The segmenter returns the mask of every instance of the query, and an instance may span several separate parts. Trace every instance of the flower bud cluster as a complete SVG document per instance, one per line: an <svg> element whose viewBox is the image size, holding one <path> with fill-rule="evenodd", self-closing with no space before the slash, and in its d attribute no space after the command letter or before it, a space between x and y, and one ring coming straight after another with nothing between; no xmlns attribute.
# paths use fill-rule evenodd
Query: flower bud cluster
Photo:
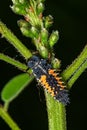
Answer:
<svg viewBox="0 0 87 130"><path fill-rule="evenodd" d="M55 60L55 59L53 51L53 46L54 48L55 42L56 44L59 38L59 35L58 31L52 31L51 35L48 31L49 31L49 27L52 26L53 22L53 17L51 15L45 16L43 16L44 6L44 1L46 0L28 0L30 1L26 0L12 0L13 2L13 6L11 7L14 12L16 13L24 16L24 20L19 20L18 23L19 26L21 31L24 36L29 37L31 38L39 53L43 58L48 58L50 54L51 58L52 60L53 58L52 64L53 62L54 66L57 66L57 62L59 65L59 61ZM54 60L55 61L55 65L54 62Z"/></svg>

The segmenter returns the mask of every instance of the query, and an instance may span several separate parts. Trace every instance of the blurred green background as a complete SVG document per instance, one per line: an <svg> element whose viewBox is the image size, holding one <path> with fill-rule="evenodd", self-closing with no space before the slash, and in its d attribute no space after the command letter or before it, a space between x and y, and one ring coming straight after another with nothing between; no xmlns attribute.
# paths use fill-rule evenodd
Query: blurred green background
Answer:
<svg viewBox="0 0 87 130"><path fill-rule="evenodd" d="M56 54L56 58L57 56L61 61L61 70L64 70L67 66L71 64L74 59L78 56L84 47L87 43L87 0L52 0L46 0L45 4L46 8L44 12L44 16L45 15L51 14L54 18L54 23L50 30L58 30L59 32L60 38L57 44L55 45L54 50ZM38 90L36 81L35 81L21 93L18 98L15 99L10 105L9 112L13 118L19 125L22 129L23 130L35 130L33 129L40 130L48 130L46 109L44 96L42 90ZM87 128L86 122L87 118L87 69L79 78L70 91L70 104L66 107L67 113L67 129L70 130L86 130ZM10 8L9 6L12 4L10 0L2 0L4 1L0 1L0 18L25 45L31 49L36 49L31 44L31 40L23 36L22 35L17 25L17 20L21 19L22 17L13 13ZM9 79L16 75L22 73L14 67L4 62L0 61L0 91ZM23 62L25 62L18 52L4 39L0 39L0 52L10 55L10 56ZM0 117L0 130L10 130L10 129Z"/></svg>

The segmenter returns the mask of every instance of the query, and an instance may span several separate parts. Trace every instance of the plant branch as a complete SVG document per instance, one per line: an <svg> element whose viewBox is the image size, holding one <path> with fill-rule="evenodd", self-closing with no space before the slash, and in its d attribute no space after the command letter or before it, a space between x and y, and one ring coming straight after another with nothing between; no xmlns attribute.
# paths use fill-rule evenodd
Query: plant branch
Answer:
<svg viewBox="0 0 87 130"><path fill-rule="evenodd" d="M0 32L4 38L5 37L17 50L18 50L23 57L25 57L25 59L27 59L31 57L32 55L30 51L26 48L26 45L25 47L23 43L22 45L22 42L9 30L4 23L0 21Z"/></svg>
<svg viewBox="0 0 87 130"><path fill-rule="evenodd" d="M77 79L87 67L87 45L86 45L81 53L74 61L67 69L63 71L62 76L66 82L67 81L68 81L67 84L70 89L71 87Z"/></svg>
<svg viewBox="0 0 87 130"><path fill-rule="evenodd" d="M73 77L72 75L68 82L68 86L71 87L82 73L84 72L87 67L87 60L86 58L83 62L73 75Z"/></svg>
<svg viewBox="0 0 87 130"><path fill-rule="evenodd" d="M36 9L34 5L31 0L32 5L31 3L29 10L28 8L27 10L27 3L26 6L24 9L29 12L23 13L23 17L25 15L27 20L26 23L22 21L20 22L21 28L23 34L30 37L32 33L32 38L37 49L42 57L47 58L50 51L52 57L54 58L51 59L55 59L54 54L52 50L54 45L58 39L58 32L52 33L53 34L48 37L48 27L50 27L50 19L52 24L52 18L50 17L44 17L44 24L43 21L43 17L42 12L44 11L39 11L43 9L42 6L39 9L38 3L36 4L38 8L37 9L39 10L35 10ZM61 103L60 103L55 100L45 91L46 100L48 116L49 130L66 130L66 121L65 106ZM80 55L67 69L63 71L62 76L67 83L68 87L71 88L71 87L84 70L87 68L87 46L86 46ZM20 40L18 40L16 36L14 36L8 28L1 22L0 23L0 33L22 54L25 58L26 59L30 58L32 55L30 51L22 44ZM1 54L1 60L3 60L19 68L24 70L26 67L27 66L23 66L23 64L10 58L5 56L6 55ZM0 114L4 120L4 117L6 121L9 125L12 128L9 123L8 119L10 118L8 114L1 108L0 109ZM14 1L13 4L14 4L13 8L15 11L15 12L19 11L17 6L17 8L15 8L15 6L20 4L20 10L21 12L23 9L21 11L21 2L19 1ZM36 15L37 13L34 14L35 11L38 12L40 12L37 18L39 19L36 19ZM40 19L42 23L41 25L46 25L42 27L36 25L39 25L39 24ZM9 118L5 118L6 115ZM18 4L16 4L16 2L20 3ZM30 23L32 23L31 26L30 25L29 27ZM22 4L24 4L25 0L24 2L22 1L23 2ZM35 1L33 2L37 2L39 1ZM23 11L25 12L25 10Z"/></svg>
<svg viewBox="0 0 87 130"><path fill-rule="evenodd" d="M13 65L23 71L26 71L28 67L24 64L14 59L13 59L10 57L1 53L0 54L0 60L2 60L12 65Z"/></svg>
<svg viewBox="0 0 87 130"><path fill-rule="evenodd" d="M49 94L45 92L46 100L48 115L49 126L49 130L56 130L54 129L61 130L66 130L66 121L65 106L64 108L63 104L57 102L53 99L52 98ZM65 80L66 82L68 79L67 85L70 89L71 87L78 78L87 67L87 44L81 53L75 61L64 71L63 70L62 76Z"/></svg>
<svg viewBox="0 0 87 130"><path fill-rule="evenodd" d="M65 106L64 105L60 103L53 99L53 97L51 97L45 90L46 102L47 106L48 116L49 130L66 130L66 114L65 111L66 113Z"/></svg>
<svg viewBox="0 0 87 130"><path fill-rule="evenodd" d="M9 126L12 130L21 130L18 126L13 120L7 112L8 111L5 111L1 106L0 108L0 115L2 118Z"/></svg>

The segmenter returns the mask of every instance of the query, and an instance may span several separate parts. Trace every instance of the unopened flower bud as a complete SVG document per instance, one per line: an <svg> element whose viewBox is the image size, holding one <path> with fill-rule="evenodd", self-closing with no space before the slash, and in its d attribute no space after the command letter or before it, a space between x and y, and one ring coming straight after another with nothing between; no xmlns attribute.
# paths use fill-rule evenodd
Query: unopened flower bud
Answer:
<svg viewBox="0 0 87 130"><path fill-rule="evenodd" d="M21 27L20 29L23 35L27 37L33 38L33 34L30 32L32 31L30 31L25 27Z"/></svg>
<svg viewBox="0 0 87 130"><path fill-rule="evenodd" d="M59 35L58 31L53 31L49 38L49 43L50 47L53 47L58 40L59 39Z"/></svg>
<svg viewBox="0 0 87 130"><path fill-rule="evenodd" d="M11 7L11 8L13 11L14 12L21 15L25 15L26 13L25 7L24 7L20 5L14 5L12 6Z"/></svg>
<svg viewBox="0 0 87 130"><path fill-rule="evenodd" d="M18 4L19 2L19 0L12 0L13 4Z"/></svg>
<svg viewBox="0 0 87 130"><path fill-rule="evenodd" d="M47 48L46 48L40 44L39 43L38 48L39 52L42 57L44 58L48 58L48 53L49 55Z"/></svg>
<svg viewBox="0 0 87 130"><path fill-rule="evenodd" d="M36 28L32 26L30 30L32 31L30 32L34 35L32 36L38 38L39 34L39 32Z"/></svg>
<svg viewBox="0 0 87 130"><path fill-rule="evenodd" d="M61 64L60 65L60 60L56 58L55 57L52 61L52 65L54 69L60 68Z"/></svg>
<svg viewBox="0 0 87 130"><path fill-rule="evenodd" d="M21 31L24 36L33 38L33 33L32 35L30 28L31 30L31 25L27 22L24 20L19 20L18 23L19 26Z"/></svg>
<svg viewBox="0 0 87 130"><path fill-rule="evenodd" d="M39 2L44 2L46 0L36 0Z"/></svg>
<svg viewBox="0 0 87 130"><path fill-rule="evenodd" d="M17 22L19 27L28 27L28 29L30 25L31 26L27 21L23 20L18 20Z"/></svg>
<svg viewBox="0 0 87 130"><path fill-rule="evenodd" d="M44 10L44 4L40 2L37 6L37 11L36 9L38 16L41 12L42 14Z"/></svg>
<svg viewBox="0 0 87 130"><path fill-rule="evenodd" d="M18 3L25 4L25 0L17 0L20 2Z"/></svg>
<svg viewBox="0 0 87 130"><path fill-rule="evenodd" d="M47 43L48 40L48 32L44 27L41 31L41 41L45 46L48 42Z"/></svg>
<svg viewBox="0 0 87 130"><path fill-rule="evenodd" d="M50 15L46 17L45 20L45 28L50 28L48 27L52 26L53 22L53 17Z"/></svg>

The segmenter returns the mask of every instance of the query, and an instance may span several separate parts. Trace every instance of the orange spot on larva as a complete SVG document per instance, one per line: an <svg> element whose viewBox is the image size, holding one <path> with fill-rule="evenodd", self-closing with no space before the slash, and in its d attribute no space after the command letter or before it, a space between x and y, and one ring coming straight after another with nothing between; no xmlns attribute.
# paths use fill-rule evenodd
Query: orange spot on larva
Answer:
<svg viewBox="0 0 87 130"><path fill-rule="evenodd" d="M48 86L50 85L46 82L46 76L44 75L42 75L40 79L41 85L48 90L48 91L54 98L55 93L54 95L54 90L50 87L52 86Z"/></svg>
<svg viewBox="0 0 87 130"><path fill-rule="evenodd" d="M50 72L48 73L53 75L54 74L54 70L50 69L48 72Z"/></svg>

